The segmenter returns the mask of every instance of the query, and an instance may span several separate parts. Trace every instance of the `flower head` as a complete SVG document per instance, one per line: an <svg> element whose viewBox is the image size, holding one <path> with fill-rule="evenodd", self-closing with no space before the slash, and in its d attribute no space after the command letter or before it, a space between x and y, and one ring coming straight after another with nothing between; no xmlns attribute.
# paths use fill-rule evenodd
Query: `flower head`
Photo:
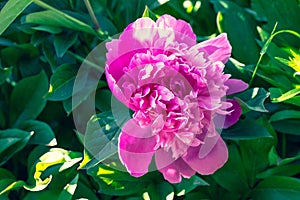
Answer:
<svg viewBox="0 0 300 200"><path fill-rule="evenodd" d="M241 114L241 110L238 103L233 100L225 100L226 95L241 91L247 88L247 84L239 80L229 79L230 75L223 72L224 66L231 54L231 47L225 34L198 44L196 42L196 37L190 25L184 21L176 19L168 15L163 15L155 22L149 18L140 18L128 26L121 35L119 39L113 40L106 45L108 50L107 57L106 75L109 86L114 96L134 112L132 117L122 128L119 140L119 157L131 175L138 177L148 172L148 168L154 156L157 169L163 174L165 179L172 183L180 182L182 177L189 178L197 172L201 174L211 174L224 165L228 158L227 147L216 129L222 127L226 128L237 122Z"/></svg>

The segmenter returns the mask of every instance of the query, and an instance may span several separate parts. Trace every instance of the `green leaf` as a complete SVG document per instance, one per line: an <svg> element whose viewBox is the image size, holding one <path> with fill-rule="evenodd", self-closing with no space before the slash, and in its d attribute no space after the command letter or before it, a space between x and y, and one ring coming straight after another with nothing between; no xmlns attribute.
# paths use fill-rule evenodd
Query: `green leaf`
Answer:
<svg viewBox="0 0 300 200"><path fill-rule="evenodd" d="M283 94L282 90L281 90L278 88L271 88L269 89L270 93L270 99L271 99L273 103L277 103L277 100L275 100ZM284 101L284 103L287 103L295 105L300 107L300 96L296 96L292 97Z"/></svg>
<svg viewBox="0 0 300 200"><path fill-rule="evenodd" d="M111 112L104 112L92 117L90 120L89 120L85 135L84 145L86 150L88 151L92 158L91 160L84 165L79 166L84 169L92 167L106 159L111 156L117 153L118 149L117 145L120 132L120 125L125 122L125 119L120 119L116 121Z"/></svg>
<svg viewBox="0 0 300 200"><path fill-rule="evenodd" d="M251 8L255 11L259 18L264 18L267 23L264 27L267 31L271 32L275 23L279 23L278 24L277 30L290 29L294 30L300 33L300 29L298 25L300 22L300 9L297 1L291 0L275 0L277 1L269 0L251 0ZM279 38L290 45L297 45L299 48L299 41L297 38L286 35L280 35Z"/></svg>
<svg viewBox="0 0 300 200"><path fill-rule="evenodd" d="M58 34L62 32L62 29L58 27L49 26L45 25L38 25L40 26L32 27L31 28L31 29L39 31L47 32L53 34Z"/></svg>
<svg viewBox="0 0 300 200"><path fill-rule="evenodd" d="M275 130L276 130L282 133L297 135L300 135L299 124L299 119L285 119L283 120L277 121L273 121L272 124Z"/></svg>
<svg viewBox="0 0 300 200"><path fill-rule="evenodd" d="M0 13L0 17L1 21L0 26L0 35L4 32L13 21L21 14L24 9L30 5L33 1L34 0L21 0L23 1L15 0L9 0L2 9Z"/></svg>
<svg viewBox="0 0 300 200"><path fill-rule="evenodd" d="M29 140L32 135L32 133L25 131L24 131L17 129L9 129L5 130L0 130L0 165L4 164L7 160L8 160L16 153L25 147Z"/></svg>
<svg viewBox="0 0 300 200"><path fill-rule="evenodd" d="M71 46L76 42L78 37L77 33L71 32L67 33L64 33L59 35L55 35L54 38L54 45L57 56L60 57L64 56L64 55Z"/></svg>
<svg viewBox="0 0 300 200"><path fill-rule="evenodd" d="M182 180L180 183L176 184L173 185L175 189L175 192L176 196L182 196L187 194L196 188L196 187L201 186L209 186L209 185L206 181L199 177L200 176L195 175L188 179L184 178Z"/></svg>
<svg viewBox="0 0 300 200"><path fill-rule="evenodd" d="M104 89L100 89L102 90L97 91L95 98L95 100L96 108L103 112L111 110L112 96L112 94L110 90Z"/></svg>
<svg viewBox="0 0 300 200"><path fill-rule="evenodd" d="M23 181L17 181L13 182L6 187L5 189L0 192L0 195L9 191L18 189L24 186L25 184L25 182Z"/></svg>
<svg viewBox="0 0 300 200"><path fill-rule="evenodd" d="M218 13L217 20L218 28L220 32L227 32L228 36L230 42L233 47L232 52L233 56L240 61L246 64L252 64L258 60L259 53L259 49L255 41L257 34L255 29L257 25L255 21L252 16L243 9L233 2L225 0L210 0L211 3L213 3L215 9Z"/></svg>
<svg viewBox="0 0 300 200"><path fill-rule="evenodd" d="M229 191L240 194L242 194L249 190L248 179L243 163L243 160L240 154L239 150L236 145L229 145L228 148L229 153L229 157L228 160L224 166L213 174L213 177L216 182Z"/></svg>
<svg viewBox="0 0 300 200"><path fill-rule="evenodd" d="M44 191L31 192L27 193L24 199L25 200L41 200L41 199L45 200L49 200L58 199L59 195L60 195L60 191L54 190L42 190Z"/></svg>
<svg viewBox="0 0 300 200"><path fill-rule="evenodd" d="M0 168L0 195L4 196L4 194L6 191L5 189L12 183L15 181L15 177L14 176L11 172L6 169L2 168ZM6 194L7 196L7 193Z"/></svg>
<svg viewBox="0 0 300 200"><path fill-rule="evenodd" d="M52 179L53 176L59 174L57 173L62 172L72 167L81 161L82 159L81 153L74 152L65 150L60 148L53 148L41 156L37 162L32 166L31 167L30 173L32 177L30 175L30 181L28 181L32 184L25 184L24 188L31 191L40 191L47 187L50 183Z"/></svg>
<svg viewBox="0 0 300 200"><path fill-rule="evenodd" d="M0 68L0 85L4 83L6 80L6 79L10 77L12 73L12 68L3 68L5 69Z"/></svg>
<svg viewBox="0 0 300 200"><path fill-rule="evenodd" d="M242 106L246 106L249 109L254 111L263 112L268 112L265 107L264 104L265 100L269 97L269 93L263 88L259 88L255 87L257 88L252 88L241 93L236 95L235 96Z"/></svg>
<svg viewBox="0 0 300 200"><path fill-rule="evenodd" d="M74 83L76 76L77 71L76 70L75 66L70 64L64 64L60 66L59 66L53 74L50 80L50 89L47 96L47 99L53 101L62 101L67 99L71 97L72 95Z"/></svg>
<svg viewBox="0 0 300 200"><path fill-rule="evenodd" d="M244 118L246 119L241 119L235 124L229 128L222 131L222 137L226 139L237 140L249 140L266 137L272 137L272 135L267 131L265 127L253 119L248 117Z"/></svg>
<svg viewBox="0 0 300 200"><path fill-rule="evenodd" d="M140 179L130 176L128 173L119 171L120 170L115 170L104 165L98 165L98 166L91 168L89 168L87 172L97 183L99 187L99 188L98 192L104 194L117 196L121 196L134 194L141 191L146 188L146 186L150 183L147 181L143 181Z"/></svg>
<svg viewBox="0 0 300 200"><path fill-rule="evenodd" d="M36 24L45 25L56 27L68 28L73 30L86 32L94 35L95 31L88 25L62 12L58 12L51 10L45 10L47 11L42 11L28 14L25 19L26 24L27 23L32 23Z"/></svg>
<svg viewBox="0 0 300 200"><path fill-rule="evenodd" d="M292 110L282 110L284 111L279 111L274 114L270 117L270 122L272 122L288 119L300 119L300 111Z"/></svg>
<svg viewBox="0 0 300 200"><path fill-rule="evenodd" d="M40 73L40 74L26 78L25 78L18 82L14 89L13 89L10 101L10 123L16 126L22 122L26 120L34 119L41 113L44 108L46 104L46 100L44 97L48 90L48 79L44 71Z"/></svg>
<svg viewBox="0 0 300 200"><path fill-rule="evenodd" d="M281 96L277 98L273 98L273 101L274 103L283 102L292 98L299 94L300 94L300 88L296 88L294 89L289 91L281 95Z"/></svg>
<svg viewBox="0 0 300 200"><path fill-rule="evenodd" d="M274 176L267 178L258 184L258 185L252 193L251 196L254 199L261 199L276 200L280 199L281 200L287 200L298 199L300 195L300 180L296 178L287 177L279 176Z"/></svg>
<svg viewBox="0 0 300 200"><path fill-rule="evenodd" d="M54 133L49 125L43 122L35 120L29 120L21 123L18 127L23 130L34 133L29 142L29 144L38 144L42 145L53 146L57 145L57 142L55 138L55 134Z"/></svg>
<svg viewBox="0 0 300 200"><path fill-rule="evenodd" d="M253 187L255 183L256 179L256 175L267 168L269 164L269 153L274 144L274 140L271 138L258 138L260 139L250 140L244 140L239 142L240 144L240 150L247 176L249 179L249 183L250 187Z"/></svg>
<svg viewBox="0 0 300 200"><path fill-rule="evenodd" d="M63 191L60 194L58 200L71 200L73 195L74 195L75 191L76 190L79 177L78 173L72 180L72 181L65 186Z"/></svg>
<svg viewBox="0 0 300 200"><path fill-rule="evenodd" d="M268 177L275 176L293 176L300 173L300 164L291 164L289 165L285 165L277 166L273 168L267 170L256 175L258 176L255 177L259 178L264 179Z"/></svg>
<svg viewBox="0 0 300 200"><path fill-rule="evenodd" d="M4 168L0 168L0 180L5 179L15 179L15 177L12 172Z"/></svg>
<svg viewBox="0 0 300 200"><path fill-rule="evenodd" d="M153 11L152 12L148 6L146 6L144 11L142 15L142 17L148 17L155 21L156 21L157 17L157 16Z"/></svg>
<svg viewBox="0 0 300 200"><path fill-rule="evenodd" d="M170 199L174 199L175 194L174 193L174 189L170 183L166 182L162 182L157 184L152 184L147 188L147 192L149 196L150 199L158 200L162 199L166 199L166 200ZM144 197L144 194L143 195Z"/></svg>

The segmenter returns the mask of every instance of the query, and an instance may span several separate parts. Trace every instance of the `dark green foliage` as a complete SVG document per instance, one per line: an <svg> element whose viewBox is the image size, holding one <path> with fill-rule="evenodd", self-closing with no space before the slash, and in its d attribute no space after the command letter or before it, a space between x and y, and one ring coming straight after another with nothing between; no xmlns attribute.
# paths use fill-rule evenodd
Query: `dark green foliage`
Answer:
<svg viewBox="0 0 300 200"><path fill-rule="evenodd" d="M82 0L0 0L0 91L0 199L59 199L63 200L84 198L91 199L194 199L275 199L296 200L300 198L300 79L290 62L293 57L292 50L299 55L300 39L300 2L296 0L176 0L165 1L147 0L90 0L91 7L99 24L95 23ZM190 22L199 41L226 31L233 49L232 57L226 66L225 71L234 77L251 83L249 89L233 96L242 105L243 115L238 123L222 132L222 136L226 141L229 151L229 161L213 175L203 176L197 174L190 179L183 179L181 183L173 185L165 181L159 172L154 171L140 178L131 177L122 165L116 161L118 137L121 125L128 120L125 116L130 114L112 106L113 99L104 77L97 77L97 70L103 72L105 52L83 61L90 52L100 43L123 31L128 24L141 17L149 17L155 19L164 13ZM78 70L83 63L89 67L87 73L96 75L90 79L81 75L87 87L86 96L81 96L81 89L73 90ZM84 119L79 119L71 112L82 112L82 105L89 105L92 98L95 105ZM93 78L100 80L93 86ZM276 31L286 30L279 34ZM275 26L275 34L271 33Z"/></svg>

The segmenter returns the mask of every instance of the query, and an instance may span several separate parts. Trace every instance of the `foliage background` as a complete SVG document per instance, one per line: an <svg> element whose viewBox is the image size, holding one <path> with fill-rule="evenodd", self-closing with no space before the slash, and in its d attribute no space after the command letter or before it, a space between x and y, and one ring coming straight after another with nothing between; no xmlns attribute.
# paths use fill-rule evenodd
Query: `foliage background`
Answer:
<svg viewBox="0 0 300 200"><path fill-rule="evenodd" d="M291 59L299 57L300 39L300 0L193 0L189 1L177 0L166 1L146 0L90 0L91 7L101 28L91 18L84 1L80 0L0 0L0 74L0 199L132 199L290 199L299 199L300 195L300 148L300 132L299 128L300 110L300 78L295 73L295 69L299 69L300 57L292 63ZM138 179L131 176L124 172L118 171L101 164L84 149L83 143L90 145L89 141L84 141L83 133L76 132L72 116L71 95L76 74L83 60L94 47L109 37L121 32L129 23L142 16L155 17L166 13L187 21L192 25L199 42L222 32L226 32L233 47L232 59L226 64L226 71L234 77L250 83L250 88L236 97L243 106L243 115L239 123L222 133L229 147L229 159L225 166L209 177L197 175L178 184L172 185L165 181L160 173L152 172ZM111 116L109 102L111 95L104 79L99 82L96 95L96 108L99 114L86 124L85 134L92 135L98 132L93 129L93 123L114 125L114 120ZM118 128L102 129L104 134L94 138L97 148L105 158L111 154L101 142L101 137L108 137L116 143ZM271 34L277 21L276 30L289 30L275 36Z"/></svg>

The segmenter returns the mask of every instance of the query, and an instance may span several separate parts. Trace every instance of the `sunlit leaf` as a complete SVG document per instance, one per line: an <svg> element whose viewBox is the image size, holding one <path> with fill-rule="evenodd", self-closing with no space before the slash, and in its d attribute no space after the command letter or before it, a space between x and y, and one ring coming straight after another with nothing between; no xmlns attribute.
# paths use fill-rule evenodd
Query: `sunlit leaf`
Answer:
<svg viewBox="0 0 300 200"><path fill-rule="evenodd" d="M0 13L0 17L1 21L0 26L0 36L7 28L21 13L27 7L34 1L32 0L21 0L23 1L15 0L9 0L2 9Z"/></svg>

